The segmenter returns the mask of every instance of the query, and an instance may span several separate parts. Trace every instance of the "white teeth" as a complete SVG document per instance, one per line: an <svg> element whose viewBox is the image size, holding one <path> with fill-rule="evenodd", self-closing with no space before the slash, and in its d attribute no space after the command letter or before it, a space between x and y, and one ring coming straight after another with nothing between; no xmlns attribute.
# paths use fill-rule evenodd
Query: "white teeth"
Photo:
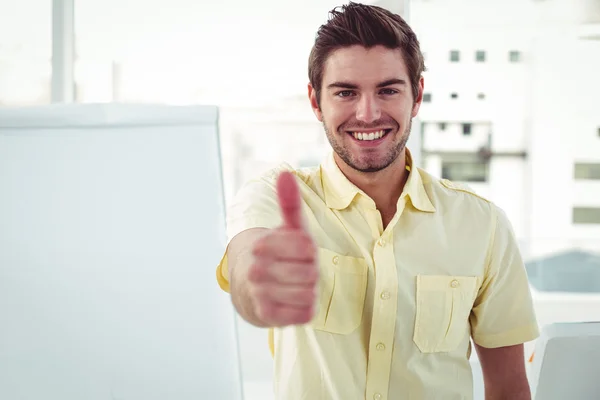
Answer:
<svg viewBox="0 0 600 400"><path fill-rule="evenodd" d="M354 132L353 135L356 138L354 139L369 141L378 139L384 136L385 135L385 131L383 130L379 130L381 131L366 133L358 132Z"/></svg>

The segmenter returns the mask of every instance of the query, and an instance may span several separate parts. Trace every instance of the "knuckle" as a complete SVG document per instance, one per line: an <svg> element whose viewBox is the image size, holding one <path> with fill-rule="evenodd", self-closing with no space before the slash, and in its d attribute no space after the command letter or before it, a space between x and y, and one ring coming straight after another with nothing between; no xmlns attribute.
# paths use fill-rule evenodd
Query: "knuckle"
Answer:
<svg viewBox="0 0 600 400"><path fill-rule="evenodd" d="M303 233L298 236L298 238L296 242L297 246L297 251L301 254L307 257L311 257L316 251L316 249L313 240L306 234Z"/></svg>
<svg viewBox="0 0 600 400"><path fill-rule="evenodd" d="M314 301L316 297L316 293L314 289L312 288L308 288L310 289L306 289L304 297L305 301L305 302L307 305L311 305Z"/></svg>
<svg viewBox="0 0 600 400"><path fill-rule="evenodd" d="M310 309L306 309L301 311L298 316L298 323L307 323L311 321L312 317L312 313Z"/></svg>
<svg viewBox="0 0 600 400"><path fill-rule="evenodd" d="M319 278L319 271L317 266L313 263L307 268L305 268L306 278L308 282L313 284L317 282Z"/></svg>
<svg viewBox="0 0 600 400"><path fill-rule="evenodd" d="M262 303L258 303L255 308L255 313L259 320L263 322L267 322L271 320L271 315L269 307L266 304Z"/></svg>
<svg viewBox="0 0 600 400"><path fill-rule="evenodd" d="M248 279L250 282L257 283L262 281L265 275L265 269L262 265L257 263L252 263L248 270Z"/></svg>
<svg viewBox="0 0 600 400"><path fill-rule="evenodd" d="M269 300L269 296L268 295L269 293L264 286L260 285L255 285L252 290L252 294L254 298L259 304L263 305L267 304Z"/></svg>
<svg viewBox="0 0 600 400"><path fill-rule="evenodd" d="M255 256L259 256L264 253L266 245L266 241L262 238L258 240L257 240L252 247L252 254Z"/></svg>
<svg viewBox="0 0 600 400"><path fill-rule="evenodd" d="M270 232L257 240L252 247L252 254L256 257L260 257L268 254L273 251L272 245L271 244L277 236L277 232Z"/></svg>
<svg viewBox="0 0 600 400"><path fill-rule="evenodd" d="M303 306L307 306L311 305L314 301L314 291L312 287L303 286L294 290L292 298L295 305Z"/></svg>

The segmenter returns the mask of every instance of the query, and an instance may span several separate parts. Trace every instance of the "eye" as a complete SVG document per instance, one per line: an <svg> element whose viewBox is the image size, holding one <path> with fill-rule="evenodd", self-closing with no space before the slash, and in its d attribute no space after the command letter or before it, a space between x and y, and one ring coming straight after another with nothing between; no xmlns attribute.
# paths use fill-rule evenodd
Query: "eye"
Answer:
<svg viewBox="0 0 600 400"><path fill-rule="evenodd" d="M354 93L354 92L350 90L343 90L345 91L341 91L337 93L336 92L336 96L343 97L349 97L355 94Z"/></svg>
<svg viewBox="0 0 600 400"><path fill-rule="evenodd" d="M381 93L385 95L392 95L398 93L398 91L394 89L386 88L381 90Z"/></svg>

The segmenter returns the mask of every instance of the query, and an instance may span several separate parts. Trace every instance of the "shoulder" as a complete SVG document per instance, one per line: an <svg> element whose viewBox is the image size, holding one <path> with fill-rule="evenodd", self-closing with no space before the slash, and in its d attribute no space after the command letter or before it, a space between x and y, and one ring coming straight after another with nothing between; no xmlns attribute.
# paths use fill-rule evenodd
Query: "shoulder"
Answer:
<svg viewBox="0 0 600 400"><path fill-rule="evenodd" d="M473 216L480 217L492 214L496 212L496 207L492 201L479 193L467 184L439 178L434 176L423 170L419 169L423 182L426 191L429 195L432 202L436 208L451 210L454 212L467 213Z"/></svg>
<svg viewBox="0 0 600 400"><path fill-rule="evenodd" d="M450 192L456 192L461 193L468 197L472 197L480 201L480 200L491 204L492 202L478 193L467 184L451 181L447 179L439 179L437 183Z"/></svg>
<svg viewBox="0 0 600 400"><path fill-rule="evenodd" d="M431 194L439 196L443 198L445 197L454 198L458 196L478 201L482 201L488 203L492 202L478 193L466 183L456 182L446 179L439 178L420 168L418 168L419 173L424 186L428 192L432 192Z"/></svg>
<svg viewBox="0 0 600 400"><path fill-rule="evenodd" d="M319 185L315 184L320 180L320 172L319 167L303 168L299 169L293 168L289 163L282 163L276 166L256 175L252 178L245 181L237 191L236 197L248 198L263 197L268 196L272 197L276 196L276 188L278 178L282 172L291 172L296 178L301 194L312 191Z"/></svg>
<svg viewBox="0 0 600 400"><path fill-rule="evenodd" d="M252 178L245 182L245 184L256 182L263 182L269 184L274 185L278 177L282 172L287 171L296 174L296 170L292 166L287 163L282 163L274 167L268 169L256 175Z"/></svg>
<svg viewBox="0 0 600 400"><path fill-rule="evenodd" d="M293 169L289 164L280 164L261 173L243 183L228 202L227 209L228 233L230 238L244 230L257 227L270 228L277 226L281 223L277 189L277 179L282 172L287 171L296 176L301 195L304 201L314 198L314 187L317 181L314 170Z"/></svg>
<svg viewBox="0 0 600 400"><path fill-rule="evenodd" d="M271 168L256 176L247 182L254 182L259 181L274 186L279 176L283 172L289 172L296 176L299 183L307 183L313 180L319 174L319 167L297 168L293 168L289 163L281 163L275 167Z"/></svg>

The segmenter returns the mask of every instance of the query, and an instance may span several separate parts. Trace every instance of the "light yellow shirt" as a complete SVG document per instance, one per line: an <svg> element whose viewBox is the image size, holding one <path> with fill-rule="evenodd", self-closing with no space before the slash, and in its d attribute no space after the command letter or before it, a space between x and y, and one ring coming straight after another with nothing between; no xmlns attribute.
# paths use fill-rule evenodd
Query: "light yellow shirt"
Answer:
<svg viewBox="0 0 600 400"><path fill-rule="evenodd" d="M300 187L305 216L311 233L318 247L321 274L318 312L310 324L276 329L270 338L274 359L274 392L277 400L464 400L473 398L472 374L469 361L472 337L475 343L485 347L498 347L523 343L537 338L538 330L525 270L510 223L501 209L462 186L433 177L421 169L413 168L397 205L397 213L384 231L380 214L370 198L346 179L331 156L319 167L295 171ZM275 190L276 177L284 169L293 170L285 165L243 185L228 211L228 239L247 229L259 227L274 228L282 223ZM217 278L222 290L229 290L226 254L217 269Z"/></svg>

